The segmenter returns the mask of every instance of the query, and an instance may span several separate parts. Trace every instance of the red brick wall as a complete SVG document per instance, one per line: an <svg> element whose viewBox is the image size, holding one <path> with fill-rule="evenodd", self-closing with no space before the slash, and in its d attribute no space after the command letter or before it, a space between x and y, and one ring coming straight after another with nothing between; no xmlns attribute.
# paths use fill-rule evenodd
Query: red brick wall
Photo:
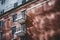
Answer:
<svg viewBox="0 0 60 40"><path fill-rule="evenodd" d="M60 22L59 19L60 21L59 17L60 19L60 13L59 15L60 11L57 11L53 10L54 4L50 6L47 4L44 5L44 6L36 8L30 9L32 10L27 10L27 18L26 22L27 28L27 40L57 40L54 38L56 35L57 34L58 35L60 35L60 34L58 34L60 29L60 24L59 26ZM57 32L57 33L56 33L56 32Z"/></svg>
<svg viewBox="0 0 60 40"><path fill-rule="evenodd" d="M30 10L28 10L30 8L40 3L40 2L44 2L40 0L40 1L38 1L27 6L25 6L25 7L21 8L20 10L16 11L17 14L19 14L19 13L21 9L25 8L27 12L26 26L27 26L27 40L44 40L45 39L45 40L48 40L48 37L52 37L54 33L57 31L58 33L59 31L57 29L59 28L57 26L58 25L58 22L57 22L58 20L56 20L58 18L57 16L59 15L60 16L60 14L59 14L60 12L56 12L54 10L51 9L55 6L53 5L50 6L48 5L48 2L44 4L43 6L40 7L40 6L36 7ZM3 27L3 40L11 40L12 34L11 34L11 27L16 24L14 22L12 22L13 21L11 16L11 19L9 17L10 17L10 14L9 15L5 15L3 18L6 18L4 19L4 27ZM14 14L15 13L15 10L14 13L11 13L11 14ZM55 0L51 0L51 1L55 1ZM5 19L7 19L5 22ZM8 35L5 34L8 33ZM9 19L7 19L8 17ZM5 29L7 27L7 29ZM56 24L57 23L57 25ZM5 25L5 24L7 24ZM51 10L52 10L52 11ZM12 16L12 15L11 15ZM56 26L56 27L55 27ZM56 29L57 28L57 29ZM52 40L52 39L51 39Z"/></svg>
<svg viewBox="0 0 60 40"><path fill-rule="evenodd" d="M29 16L28 16L28 18L27 18L27 33L29 34L27 35L27 40L44 40L45 39L45 40L49 40L49 37L51 37L50 40L53 40L54 38L53 38L53 35L55 35L57 31L58 34L60 29L60 25L59 24L60 24L60 21L59 21L60 19L59 18L60 18L60 14L54 12L49 12L49 14L48 13L47 14L42 14L42 15L40 14L40 15L36 15L35 17L33 14ZM60 13L60 12L59 13ZM33 16L32 15L33 15ZM33 17L33 18L32 18ZM60 35L60 34L59 35Z"/></svg>

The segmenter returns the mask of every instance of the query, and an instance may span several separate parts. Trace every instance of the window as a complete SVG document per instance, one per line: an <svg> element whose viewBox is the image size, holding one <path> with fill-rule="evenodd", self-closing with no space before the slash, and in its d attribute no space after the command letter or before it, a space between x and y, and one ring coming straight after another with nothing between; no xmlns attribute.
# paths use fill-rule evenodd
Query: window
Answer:
<svg viewBox="0 0 60 40"><path fill-rule="evenodd" d="M21 15L25 17L26 10L23 10L21 13L23 14Z"/></svg>
<svg viewBox="0 0 60 40"><path fill-rule="evenodd" d="M17 31L21 31L19 30L23 31L26 31L26 25L25 24L21 24L22 25L15 30Z"/></svg>
<svg viewBox="0 0 60 40"><path fill-rule="evenodd" d="M26 10L25 10L21 11L21 12L17 17L20 19L24 19L22 20L21 21L21 22L26 19Z"/></svg>
<svg viewBox="0 0 60 40"><path fill-rule="evenodd" d="M13 22L16 22L17 16L17 14L13 15Z"/></svg>
<svg viewBox="0 0 60 40"><path fill-rule="evenodd" d="M12 33L13 35L16 31L16 26L12 27Z"/></svg>
<svg viewBox="0 0 60 40"><path fill-rule="evenodd" d="M4 4L5 2L5 0L1 0L1 4Z"/></svg>
<svg viewBox="0 0 60 40"><path fill-rule="evenodd" d="M4 13L4 8L1 12L0 10L1 15L2 14Z"/></svg>
<svg viewBox="0 0 60 40"><path fill-rule="evenodd" d="M0 40L2 40L2 32L0 32Z"/></svg>
<svg viewBox="0 0 60 40"><path fill-rule="evenodd" d="M18 2L14 3L14 7L15 9L18 5Z"/></svg>
<svg viewBox="0 0 60 40"><path fill-rule="evenodd" d="M21 24L21 26L20 30L21 30L25 31L26 29L26 24Z"/></svg>
<svg viewBox="0 0 60 40"><path fill-rule="evenodd" d="M26 24L21 24L21 30L26 32ZM23 36L21 36L21 40L26 40L26 34Z"/></svg>
<svg viewBox="0 0 60 40"><path fill-rule="evenodd" d="M26 3L26 0L22 0L22 4Z"/></svg>
<svg viewBox="0 0 60 40"><path fill-rule="evenodd" d="M3 22L1 20L0 23L0 28L3 26Z"/></svg>
<svg viewBox="0 0 60 40"><path fill-rule="evenodd" d="M26 17L26 10L23 10L21 13L21 14L24 20Z"/></svg>

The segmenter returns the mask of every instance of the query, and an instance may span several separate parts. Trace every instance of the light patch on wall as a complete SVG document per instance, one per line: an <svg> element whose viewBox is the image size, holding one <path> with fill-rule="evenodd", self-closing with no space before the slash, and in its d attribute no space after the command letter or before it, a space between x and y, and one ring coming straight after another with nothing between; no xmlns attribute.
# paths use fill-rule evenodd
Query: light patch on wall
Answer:
<svg viewBox="0 0 60 40"><path fill-rule="evenodd" d="M52 1L48 2L48 5L51 6L55 3L55 1Z"/></svg>
<svg viewBox="0 0 60 40"><path fill-rule="evenodd" d="M46 17L49 19L54 19L55 17L55 15L53 14L49 14L51 15Z"/></svg>
<svg viewBox="0 0 60 40"><path fill-rule="evenodd" d="M30 11L34 14L35 13L35 9L33 9Z"/></svg>

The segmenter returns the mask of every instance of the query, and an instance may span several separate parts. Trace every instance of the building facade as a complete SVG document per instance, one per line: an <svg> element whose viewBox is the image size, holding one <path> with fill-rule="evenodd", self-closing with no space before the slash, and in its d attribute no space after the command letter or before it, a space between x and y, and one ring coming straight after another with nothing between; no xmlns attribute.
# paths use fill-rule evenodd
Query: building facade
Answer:
<svg viewBox="0 0 60 40"><path fill-rule="evenodd" d="M0 12L1 10L0 15L0 40L51 40L49 39L53 40L57 40L54 38L53 39L53 34L54 36L56 32L56 34L60 32L59 29L60 31L59 23L60 25L60 21L56 19L59 19L60 17L60 13L59 15L60 11L58 9L60 8L56 6L59 6L56 4L60 4L56 2L59 2L56 0L20 0L22 1L18 0L12 0L14 1L10 0L6 0L8 1L2 0L5 2L0 3L4 5L2 5L2 9L0 6L1 9ZM6 4L4 3L7 2Z"/></svg>
<svg viewBox="0 0 60 40"><path fill-rule="evenodd" d="M0 0L0 15L14 8L16 8L16 7L21 5L29 1L30 0Z"/></svg>

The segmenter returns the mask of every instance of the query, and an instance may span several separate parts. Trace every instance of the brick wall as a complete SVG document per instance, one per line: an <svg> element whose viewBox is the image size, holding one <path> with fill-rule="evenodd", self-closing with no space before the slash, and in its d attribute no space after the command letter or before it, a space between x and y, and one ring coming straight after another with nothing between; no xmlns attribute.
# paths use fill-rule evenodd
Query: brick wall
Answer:
<svg viewBox="0 0 60 40"><path fill-rule="evenodd" d="M27 15L27 19L26 19L26 26L27 26L27 40L49 40L49 38L48 37L51 37L51 40L53 40L52 36L54 35L54 33L59 32L59 30L57 30L60 27L57 27L59 25L58 22L57 22L58 20L55 20L58 19L58 15L60 16L60 14L59 14L60 12L54 11L54 10L52 10L54 6L55 0L51 0L51 2L54 2L52 5L47 2L48 3L42 4L43 6L39 5L38 4L42 3L43 1L40 0L40 1L38 0L38 1L26 6L25 7L21 8L18 10L17 11L13 11L13 13L10 13L6 15L3 18L4 20L3 21L4 21L4 26L2 31L3 31L3 40L11 40L13 36L12 36L12 33L11 33L12 32L11 29L13 26L16 26L18 29L19 23L16 22L13 22L13 18L12 18L12 15L14 15L16 12L19 15L21 11L22 10L26 9L27 13L26 14ZM34 7L34 6L38 5L37 7ZM58 24L56 25L56 23ZM55 27L55 26L57 26ZM58 28L56 29L56 28ZM33 7L33 8L32 7ZM19 38L19 37L18 37ZM18 39L17 39L18 40Z"/></svg>

